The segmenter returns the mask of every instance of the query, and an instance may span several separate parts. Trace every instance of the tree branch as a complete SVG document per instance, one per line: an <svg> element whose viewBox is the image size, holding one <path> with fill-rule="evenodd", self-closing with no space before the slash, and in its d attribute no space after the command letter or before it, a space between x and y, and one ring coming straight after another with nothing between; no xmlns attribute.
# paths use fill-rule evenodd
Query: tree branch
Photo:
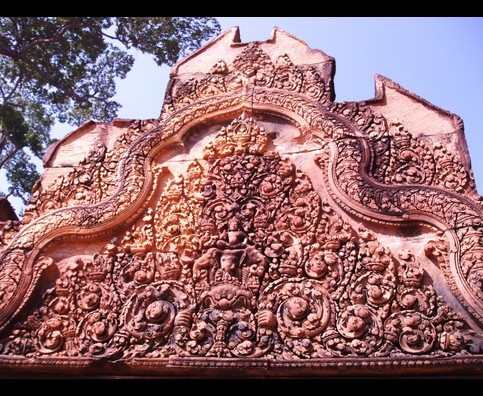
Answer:
<svg viewBox="0 0 483 396"><path fill-rule="evenodd" d="M0 45L0 55L4 55L8 57L13 58L15 59L16 55L16 51L12 50L10 47L2 45Z"/></svg>
<svg viewBox="0 0 483 396"><path fill-rule="evenodd" d="M41 73L42 77L49 84L53 87L55 87L65 94L71 98L82 101L85 99L79 95L73 90L69 88L64 87L57 79L53 78L50 73L43 70L43 68L39 68L40 63L35 63L28 59L23 60L34 69Z"/></svg>
<svg viewBox="0 0 483 396"><path fill-rule="evenodd" d="M17 20L17 18L11 17L7 18L11 21L13 29L13 35L12 33L13 38L17 43L16 47L18 47L23 41L23 37L20 35ZM4 45L0 45L0 54L4 55L11 58L15 59L17 55L17 53L16 49L14 49L8 46ZM9 32L8 31L4 33L8 35Z"/></svg>
<svg viewBox="0 0 483 396"><path fill-rule="evenodd" d="M19 46L23 40L23 37L20 35L17 20L17 18L11 17L9 18L12 23L13 28L14 32L14 36L16 39Z"/></svg>
<svg viewBox="0 0 483 396"><path fill-rule="evenodd" d="M7 143L7 139L6 134L4 134L2 129L0 125L0 156L3 151Z"/></svg>
<svg viewBox="0 0 483 396"><path fill-rule="evenodd" d="M3 159L0 160L0 169L2 169L6 163L12 159L22 148L14 147L12 151L6 155Z"/></svg>
<svg viewBox="0 0 483 396"><path fill-rule="evenodd" d="M16 60L22 59L29 50L34 47L47 43L52 43L57 41L65 35L65 33L75 27L79 27L79 23L76 17L73 22L64 25L54 34L48 38L40 38L24 44L24 39L19 32L16 22L14 18L10 18L13 24L14 28L15 34L19 43L19 48L15 50L11 48L4 45L0 45L0 54L7 56Z"/></svg>
<svg viewBox="0 0 483 396"><path fill-rule="evenodd" d="M24 46L23 45L19 52L18 50L19 55L22 55L33 47L45 43L50 43L54 42L58 40L69 30L74 27L78 27L80 23L76 22L75 22L65 25L64 26L50 38L38 39L33 41L29 43Z"/></svg>
<svg viewBox="0 0 483 396"><path fill-rule="evenodd" d="M119 39L117 37L113 36L112 36L108 34L103 31L101 31L101 34L106 37L110 39L119 41Z"/></svg>
<svg viewBox="0 0 483 396"><path fill-rule="evenodd" d="M10 100L10 99L16 91L19 85L23 79L23 75L19 75L15 84L12 88L9 94L5 96L4 94L3 96L4 98L4 104ZM2 89L2 93L3 95L3 90Z"/></svg>

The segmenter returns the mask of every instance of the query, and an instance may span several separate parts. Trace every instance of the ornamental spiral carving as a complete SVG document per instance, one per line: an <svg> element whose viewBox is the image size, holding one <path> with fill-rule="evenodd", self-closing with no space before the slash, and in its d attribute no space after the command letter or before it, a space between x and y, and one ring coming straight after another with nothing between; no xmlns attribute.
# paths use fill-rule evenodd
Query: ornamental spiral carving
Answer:
<svg viewBox="0 0 483 396"><path fill-rule="evenodd" d="M376 357L393 355L410 356L472 353L478 350L474 332L444 301L436 302L436 294L424 269L410 252L401 252L397 257L362 225L356 230L319 197L308 177L286 157L268 149L270 138L253 117L243 114L221 130L206 146L202 157L192 161L186 173L167 180L155 207L147 209L122 237L91 257L80 258L64 266L54 287L46 291L39 306L26 321L16 323L14 332L2 341L2 353L7 356L100 357L115 360L137 357L166 358L170 356L218 358L304 359L343 356Z"/></svg>
<svg viewBox="0 0 483 396"><path fill-rule="evenodd" d="M204 72L173 75L159 120L122 122L115 138L94 147L80 163L49 184L40 184L32 196L24 222L5 224L0 237L0 367L82 368L140 373L178 372L185 368L226 368L304 370L383 369L423 366L480 366L483 343L481 335L482 306L483 212L470 172L459 158L442 144L408 129L403 123L376 112L367 102L333 102L331 61L314 64L301 63L300 55L268 50L269 44L259 42L233 47L236 54L208 64ZM404 243L395 241L403 233Z"/></svg>

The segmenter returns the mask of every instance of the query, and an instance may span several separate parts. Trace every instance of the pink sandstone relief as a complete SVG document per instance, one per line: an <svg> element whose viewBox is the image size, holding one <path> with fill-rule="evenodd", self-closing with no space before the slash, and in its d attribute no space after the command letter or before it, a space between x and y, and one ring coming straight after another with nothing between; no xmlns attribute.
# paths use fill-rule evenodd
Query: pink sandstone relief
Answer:
<svg viewBox="0 0 483 396"><path fill-rule="evenodd" d="M385 77L376 76L376 98L361 102L336 102L333 84L335 60L275 27L269 40L242 44L236 26L174 66L160 118L149 120L116 120L112 123L86 123L49 149L42 178L35 188L22 220L3 222L0 237L0 373L98 374L175 376L226 375L276 376L481 373L483 362L483 205L475 187L461 119L423 100Z"/></svg>

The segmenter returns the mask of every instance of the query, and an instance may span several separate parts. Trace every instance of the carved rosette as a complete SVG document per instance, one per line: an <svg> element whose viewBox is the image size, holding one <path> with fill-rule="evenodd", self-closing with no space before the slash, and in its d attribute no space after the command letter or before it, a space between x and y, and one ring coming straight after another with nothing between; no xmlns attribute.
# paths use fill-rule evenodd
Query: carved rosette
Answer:
<svg viewBox="0 0 483 396"><path fill-rule="evenodd" d="M102 357L113 360L141 357L156 359L172 356L199 358L253 358L282 360L353 356L366 358L390 356L451 355L461 353L479 353L477 336L468 324L442 300L438 299L429 277L412 253L402 251L397 258L366 227L353 228L316 193L309 178L286 157L268 149L270 138L253 117L243 114L217 133L205 148L203 158L195 159L187 168L187 173L167 180L155 208L148 208L120 239L90 258L80 258L64 266L54 287L46 291L39 307L24 321L18 322L9 336L2 341L2 353L7 356ZM15 255L11 254L11 276L15 277Z"/></svg>
<svg viewBox="0 0 483 396"><path fill-rule="evenodd" d="M432 224L451 233L452 243L458 246L459 255L451 263L443 263L449 278L453 277L465 286L456 286L453 281L449 282L460 301L464 305L480 320L483 311L481 283L475 280L480 278L478 259L476 259L481 248L483 225L482 217L483 210L480 204L468 197L464 197L436 186L419 186L412 184L386 186L371 179L360 169L366 169L372 157L369 143L363 138L348 136L335 142L334 162L320 156L317 161L320 167L331 172L331 179L326 181L333 186L332 196L344 207L358 216L368 219L372 216L383 222L394 223L413 219L425 219L428 224ZM453 275L448 274L452 271Z"/></svg>

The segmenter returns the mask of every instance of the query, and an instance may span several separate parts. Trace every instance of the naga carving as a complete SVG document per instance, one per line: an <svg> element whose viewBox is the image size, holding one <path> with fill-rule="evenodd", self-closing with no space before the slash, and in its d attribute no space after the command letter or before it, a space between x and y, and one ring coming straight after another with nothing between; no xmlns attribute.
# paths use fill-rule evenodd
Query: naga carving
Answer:
<svg viewBox="0 0 483 396"><path fill-rule="evenodd" d="M133 122L117 140L112 155L101 144L57 185L41 186L27 211L28 219L6 242L0 258L0 366L7 369L37 366L88 369L94 361L103 372L112 373L118 363L137 373L206 368L259 368L305 370L333 373L340 369L429 367L451 370L456 366L478 372L483 351L482 320L483 210L471 176L463 163L442 146L415 136L399 121L389 120L362 103L336 103L326 75L314 65L294 63L288 54L272 56L258 43L249 43L228 60L218 60L208 72L171 80L160 120L150 123ZM410 242L397 244L388 234L399 227L416 227ZM64 248L72 240L78 245L69 255ZM205 135L198 141L196 133L205 128Z"/></svg>

